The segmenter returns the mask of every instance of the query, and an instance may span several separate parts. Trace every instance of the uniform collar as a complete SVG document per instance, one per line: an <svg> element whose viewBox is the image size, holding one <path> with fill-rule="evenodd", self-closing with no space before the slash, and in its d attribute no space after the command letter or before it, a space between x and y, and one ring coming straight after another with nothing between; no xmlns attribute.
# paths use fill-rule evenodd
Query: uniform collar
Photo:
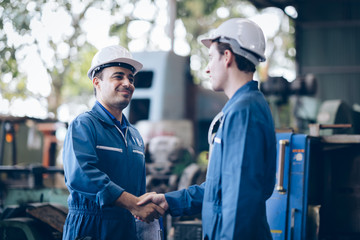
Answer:
<svg viewBox="0 0 360 240"><path fill-rule="evenodd" d="M95 113L102 121L110 125L112 125L116 124L114 120L112 119L114 119L117 121L115 117L108 111L97 101L96 102L91 111ZM122 122L121 126L125 125L124 126L125 128L130 125L130 124L124 115L122 115ZM119 120L118 122L120 123Z"/></svg>
<svg viewBox="0 0 360 240"><path fill-rule="evenodd" d="M247 92L254 91L259 91L258 85L258 81L251 80L238 89L232 97L228 101L225 105L223 109L223 113L224 112L231 106L233 102L237 101L238 97L243 94Z"/></svg>
<svg viewBox="0 0 360 240"><path fill-rule="evenodd" d="M113 123L114 123L122 130L126 129L127 125L127 123L123 114L122 115L122 120L120 124L120 121L116 119L114 115L109 112L100 102L96 101L96 104L100 106L103 111L110 117Z"/></svg>

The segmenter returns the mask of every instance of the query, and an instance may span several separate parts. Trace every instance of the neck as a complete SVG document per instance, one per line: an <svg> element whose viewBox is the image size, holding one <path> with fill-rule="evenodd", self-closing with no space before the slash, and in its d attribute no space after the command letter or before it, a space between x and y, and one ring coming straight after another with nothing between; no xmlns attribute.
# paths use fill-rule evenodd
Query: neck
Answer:
<svg viewBox="0 0 360 240"><path fill-rule="evenodd" d="M101 99L97 99L97 101L113 115L117 120L121 122L122 120L122 109L117 108L113 107L110 105L105 104Z"/></svg>
<svg viewBox="0 0 360 240"><path fill-rule="evenodd" d="M228 80L227 84L228 83L224 90L224 92L227 96L229 99L234 95L236 91L250 81L253 80L253 73L248 73L237 70L233 71L230 71Z"/></svg>

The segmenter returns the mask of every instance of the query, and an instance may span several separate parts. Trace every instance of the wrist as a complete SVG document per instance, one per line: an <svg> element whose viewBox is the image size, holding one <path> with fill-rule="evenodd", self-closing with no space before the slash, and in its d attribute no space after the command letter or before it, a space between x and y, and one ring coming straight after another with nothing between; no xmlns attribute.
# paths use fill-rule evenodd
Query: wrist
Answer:
<svg viewBox="0 0 360 240"><path fill-rule="evenodd" d="M116 201L115 204L115 205L126 209L130 211L131 210L137 207L137 202L139 202L139 199L135 196L131 194L124 191L119 197Z"/></svg>
<svg viewBox="0 0 360 240"><path fill-rule="evenodd" d="M166 199L165 194L161 194L163 195L164 203L163 207L167 212L169 209L169 205Z"/></svg>

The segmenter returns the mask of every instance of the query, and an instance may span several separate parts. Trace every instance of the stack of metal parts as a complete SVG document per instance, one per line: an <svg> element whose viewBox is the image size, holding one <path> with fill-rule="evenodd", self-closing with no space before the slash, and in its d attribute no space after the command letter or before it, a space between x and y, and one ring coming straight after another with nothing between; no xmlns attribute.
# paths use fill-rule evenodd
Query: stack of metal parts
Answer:
<svg viewBox="0 0 360 240"><path fill-rule="evenodd" d="M0 228L0 239L7 240L58 240L62 239L63 226L67 215L67 209L61 205L45 203L35 203L31 204L27 204L23 206L11 206L5 209L1 215Z"/></svg>

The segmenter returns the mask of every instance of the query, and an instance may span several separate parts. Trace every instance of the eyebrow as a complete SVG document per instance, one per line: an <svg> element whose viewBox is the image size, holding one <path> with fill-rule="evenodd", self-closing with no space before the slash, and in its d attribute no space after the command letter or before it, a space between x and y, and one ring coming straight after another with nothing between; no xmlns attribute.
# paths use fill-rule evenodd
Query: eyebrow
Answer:
<svg viewBox="0 0 360 240"><path fill-rule="evenodd" d="M123 72L116 72L112 74L112 76L119 75L124 75L122 76L127 75ZM128 76L130 77L134 77L134 75L130 73Z"/></svg>

